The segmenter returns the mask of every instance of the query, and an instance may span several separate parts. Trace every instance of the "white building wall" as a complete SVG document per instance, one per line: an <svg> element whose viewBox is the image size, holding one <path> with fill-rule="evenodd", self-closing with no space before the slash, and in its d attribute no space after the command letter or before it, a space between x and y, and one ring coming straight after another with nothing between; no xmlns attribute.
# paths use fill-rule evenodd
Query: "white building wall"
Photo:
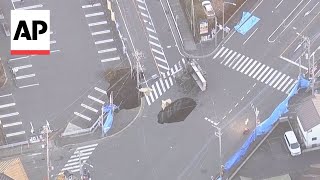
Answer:
<svg viewBox="0 0 320 180"><path fill-rule="evenodd" d="M299 135L303 137L302 138L306 146L306 148L310 148L314 145L320 145L320 124L319 124L308 131L307 132L304 130L298 117L297 116L298 123L300 130L301 134Z"/></svg>

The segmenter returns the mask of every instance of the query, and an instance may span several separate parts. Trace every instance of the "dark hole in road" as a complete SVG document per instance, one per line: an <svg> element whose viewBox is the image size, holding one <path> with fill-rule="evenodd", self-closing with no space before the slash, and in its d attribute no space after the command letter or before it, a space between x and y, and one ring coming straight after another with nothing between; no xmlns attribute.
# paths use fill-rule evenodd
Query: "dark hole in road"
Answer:
<svg viewBox="0 0 320 180"><path fill-rule="evenodd" d="M137 83L137 82L134 76L131 77L130 68L124 68L126 69L113 70L108 72L106 76L106 78L110 84L110 85L107 91L108 96L109 98L110 93L113 92L113 103L118 106L119 106L120 111L122 109L130 109L138 107L141 103L140 99L142 95L138 90L136 87Z"/></svg>
<svg viewBox="0 0 320 180"><path fill-rule="evenodd" d="M165 123L170 123L184 121L186 118L193 110L196 106L196 102L193 99L189 98L182 98L175 101L169 105L163 110L160 111L158 115L158 123L162 124Z"/></svg>

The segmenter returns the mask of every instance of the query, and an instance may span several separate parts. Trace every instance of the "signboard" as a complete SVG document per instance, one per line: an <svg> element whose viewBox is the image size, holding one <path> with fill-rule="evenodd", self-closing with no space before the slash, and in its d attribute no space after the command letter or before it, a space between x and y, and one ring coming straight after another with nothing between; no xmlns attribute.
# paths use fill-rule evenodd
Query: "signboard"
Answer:
<svg viewBox="0 0 320 180"><path fill-rule="evenodd" d="M201 21L200 24L200 35L205 34L209 33L208 32L208 22L206 21Z"/></svg>

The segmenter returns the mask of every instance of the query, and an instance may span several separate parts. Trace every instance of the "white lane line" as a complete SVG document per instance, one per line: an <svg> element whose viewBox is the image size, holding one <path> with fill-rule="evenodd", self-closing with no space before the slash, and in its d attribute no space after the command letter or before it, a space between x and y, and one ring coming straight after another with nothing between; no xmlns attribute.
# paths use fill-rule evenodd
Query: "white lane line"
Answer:
<svg viewBox="0 0 320 180"><path fill-rule="evenodd" d="M98 12L96 13L86 14L85 17L88 17L86 18L91 17L97 16L104 15L104 12Z"/></svg>
<svg viewBox="0 0 320 180"><path fill-rule="evenodd" d="M164 93L165 91L166 93L166 89L164 84L162 78L160 78L160 83Z"/></svg>
<svg viewBox="0 0 320 180"><path fill-rule="evenodd" d="M299 63L297 63L289 59L282 56L280 56L280 58L286 61L299 67L300 66ZM301 68L306 69L304 70L308 70L308 68L302 65L301 64Z"/></svg>
<svg viewBox="0 0 320 180"><path fill-rule="evenodd" d="M221 53L220 58L222 58L229 50L227 47L222 54Z"/></svg>
<svg viewBox="0 0 320 180"><path fill-rule="evenodd" d="M19 70L23 69L30 68L33 66L31 65L23 65L25 66L22 66L14 67Z"/></svg>
<svg viewBox="0 0 320 180"><path fill-rule="evenodd" d="M156 85L159 92L159 96L163 95L162 94L161 88L160 87L158 81L156 81Z"/></svg>
<svg viewBox="0 0 320 180"><path fill-rule="evenodd" d="M289 79L291 77L287 76L286 77L278 87L277 90L280 90Z"/></svg>
<svg viewBox="0 0 320 180"><path fill-rule="evenodd" d="M253 76L254 80L258 74L263 70L266 65L264 64L262 64L262 67L261 65L259 69Z"/></svg>
<svg viewBox="0 0 320 180"><path fill-rule="evenodd" d="M258 29L257 27L254 32L244 41L243 45L251 38Z"/></svg>
<svg viewBox="0 0 320 180"><path fill-rule="evenodd" d="M242 66L251 58L247 57L246 58L240 65L236 70L237 71L239 71L242 67Z"/></svg>
<svg viewBox="0 0 320 180"><path fill-rule="evenodd" d="M240 54L241 53L237 54L237 56L232 60L228 66L228 67L232 67L231 66L234 62L238 60L238 58L242 55ZM227 63L224 64L227 65Z"/></svg>
<svg viewBox="0 0 320 180"><path fill-rule="evenodd" d="M98 110L94 108L82 103L81 106L96 113L98 112Z"/></svg>
<svg viewBox="0 0 320 180"><path fill-rule="evenodd" d="M172 86L173 86L173 82L171 77L169 77L169 81L171 85Z"/></svg>
<svg viewBox="0 0 320 180"><path fill-rule="evenodd" d="M281 0L275 8L276 9L280 6L283 1L284 0Z"/></svg>
<svg viewBox="0 0 320 180"><path fill-rule="evenodd" d="M155 33L156 33L156 31L150 28L146 27L147 30L152 32Z"/></svg>
<svg viewBox="0 0 320 180"><path fill-rule="evenodd" d="M120 57L112 57L114 58L102 59L101 62L108 62L113 61L120 60Z"/></svg>
<svg viewBox="0 0 320 180"><path fill-rule="evenodd" d="M149 43L160 48L161 48L163 47L159 44L155 43L151 41L149 41Z"/></svg>
<svg viewBox="0 0 320 180"><path fill-rule="evenodd" d="M0 105L0 109L3 108L14 106L17 104L15 103L10 103L8 104Z"/></svg>
<svg viewBox="0 0 320 180"><path fill-rule="evenodd" d="M150 17L146 14L142 12L140 12L141 15L147 18L148 18Z"/></svg>
<svg viewBox="0 0 320 180"><path fill-rule="evenodd" d="M102 5L99 3L94 3L96 4L84 5L83 4L82 8L88 8L100 6Z"/></svg>
<svg viewBox="0 0 320 180"><path fill-rule="evenodd" d="M118 49L116 48L109 48L111 49L99 50L98 53L103 53L116 51Z"/></svg>
<svg viewBox="0 0 320 180"><path fill-rule="evenodd" d="M165 63L167 63L167 61L166 60L161 58L157 56L155 56L155 59Z"/></svg>
<svg viewBox="0 0 320 180"><path fill-rule="evenodd" d="M40 8L44 6L41 4L36 4L38 5L29 6L18 8L16 9L19 10L27 10L31 9Z"/></svg>
<svg viewBox="0 0 320 180"><path fill-rule="evenodd" d="M35 74L31 74L27 75L21 76L16 77L17 80L22 79L28 78L35 77Z"/></svg>
<svg viewBox="0 0 320 180"><path fill-rule="evenodd" d="M246 63L246 65L242 68L240 72L242 73L250 64L250 63L255 60L251 59L250 59L248 63Z"/></svg>
<svg viewBox="0 0 320 180"><path fill-rule="evenodd" d="M25 131L21 131L17 132L8 134L6 134L6 137L18 136L19 135L25 134Z"/></svg>
<svg viewBox="0 0 320 180"><path fill-rule="evenodd" d="M154 52L155 52L164 56L164 53L160 51L153 48L150 49Z"/></svg>
<svg viewBox="0 0 320 180"><path fill-rule="evenodd" d="M25 56L21 57L9 59L9 61L13 61L23 59L30 57L31 56Z"/></svg>
<svg viewBox="0 0 320 180"><path fill-rule="evenodd" d="M76 148L75 152L80 150L88 148L95 147L99 144L97 142L96 144L92 144L78 147L79 148Z"/></svg>
<svg viewBox="0 0 320 180"><path fill-rule="evenodd" d="M155 99L158 99L158 95L155 87L154 84L150 87L154 90L153 91L155 96Z"/></svg>
<svg viewBox="0 0 320 180"><path fill-rule="evenodd" d="M145 93L145 97L147 101L148 106L149 105L151 105L151 103L148 95L146 94Z"/></svg>
<svg viewBox="0 0 320 180"><path fill-rule="evenodd" d="M286 82L286 84L281 91L284 92L287 88L292 82L293 81L295 80L291 79L290 80L287 84Z"/></svg>
<svg viewBox="0 0 320 180"><path fill-rule="evenodd" d="M275 69L271 68L261 81L261 82L265 82L263 81L266 80L273 71L273 70ZM275 72L276 71L274 71L274 72Z"/></svg>
<svg viewBox="0 0 320 180"><path fill-rule="evenodd" d="M294 84L293 82L287 91L286 94L289 94L293 87L295 86L296 82L296 80Z"/></svg>
<svg viewBox="0 0 320 180"><path fill-rule="evenodd" d="M256 72L256 69L261 65L260 61L251 72L248 76L251 77L254 72Z"/></svg>
<svg viewBox="0 0 320 180"><path fill-rule="evenodd" d="M160 40L158 38L154 36L149 34L149 37L156 40Z"/></svg>
<svg viewBox="0 0 320 180"><path fill-rule="evenodd" d="M274 85L273 88L276 88L279 84L280 83L281 83L283 79L286 75L284 73Z"/></svg>
<svg viewBox="0 0 320 180"><path fill-rule="evenodd" d="M25 88L34 86L38 86L40 84L38 83L34 84L32 84L23 86L19 86L19 88L22 88L20 89Z"/></svg>
<svg viewBox="0 0 320 180"><path fill-rule="evenodd" d="M103 40L97 41L95 43L96 45L99 44L107 43L115 41L112 39L105 39L107 40Z"/></svg>
<svg viewBox="0 0 320 180"><path fill-rule="evenodd" d="M4 128L8 127L17 126L15 125L20 125L23 123L21 122L13 122L15 123L3 124L3 126Z"/></svg>
<svg viewBox="0 0 320 180"><path fill-rule="evenodd" d="M139 8L143 10L145 10L147 9L142 6L138 5L138 9Z"/></svg>
<svg viewBox="0 0 320 180"><path fill-rule="evenodd" d="M238 64L244 59L245 55L242 55L242 56L232 68L233 70L236 66L237 67Z"/></svg>
<svg viewBox="0 0 320 180"><path fill-rule="evenodd" d="M107 95L107 91L104 90L97 87L93 88L97 91L99 91L99 92L104 94Z"/></svg>
<svg viewBox="0 0 320 180"><path fill-rule="evenodd" d="M106 34L111 32L109 31L111 30L105 30L101 31L93 32L92 35Z"/></svg>
<svg viewBox="0 0 320 180"><path fill-rule="evenodd" d="M157 64L157 66L168 71L169 70L171 70L169 68L160 64Z"/></svg>
<svg viewBox="0 0 320 180"><path fill-rule="evenodd" d="M101 22L97 22L88 24L90 27L95 26L102 25L103 24L107 24L107 21L99 21Z"/></svg>
<svg viewBox="0 0 320 180"><path fill-rule="evenodd" d="M9 94L8 94L0 96L0 98L5 97L12 96L12 93L11 93Z"/></svg>
<svg viewBox="0 0 320 180"><path fill-rule="evenodd" d="M272 80L272 79L276 73L279 73L277 72L279 71L275 70L266 81L265 84L269 84L270 80Z"/></svg>
<svg viewBox="0 0 320 180"><path fill-rule="evenodd" d="M167 88L168 90L170 87L170 86L167 79L164 80Z"/></svg>
<svg viewBox="0 0 320 180"><path fill-rule="evenodd" d="M257 61L254 60L254 61L251 65L247 70L247 72L246 70L244 74L248 74L250 70L254 67L257 62Z"/></svg>
<svg viewBox="0 0 320 180"><path fill-rule="evenodd" d="M313 6L313 8L305 13L304 17L310 14L316 7L319 3L318 1L317 4Z"/></svg>
<svg viewBox="0 0 320 180"><path fill-rule="evenodd" d="M101 100L90 95L88 95L88 98L97 102L101 104L105 104L105 102Z"/></svg>
<svg viewBox="0 0 320 180"><path fill-rule="evenodd" d="M234 50L230 50L224 58L224 60L219 63L222 64L228 57L233 51ZM235 53L236 53L236 52L235 51Z"/></svg>
<svg viewBox="0 0 320 180"><path fill-rule="evenodd" d="M266 71L271 67L267 66L266 67L264 70L257 79L257 80L261 80L259 79L266 73ZM262 82L263 81L261 81L261 82Z"/></svg>
<svg viewBox="0 0 320 180"><path fill-rule="evenodd" d="M214 56L213 59L215 59L218 55L219 57L219 55L223 50L225 47L223 45L219 50Z"/></svg>
<svg viewBox="0 0 320 180"><path fill-rule="evenodd" d="M84 115L78 112L74 112L74 114L80 117L89 121L91 121L91 118Z"/></svg>

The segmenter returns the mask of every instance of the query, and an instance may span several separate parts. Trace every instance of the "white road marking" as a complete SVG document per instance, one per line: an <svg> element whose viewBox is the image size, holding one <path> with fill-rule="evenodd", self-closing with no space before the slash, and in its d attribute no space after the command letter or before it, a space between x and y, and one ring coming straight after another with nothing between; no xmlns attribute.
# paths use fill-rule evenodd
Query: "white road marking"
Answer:
<svg viewBox="0 0 320 180"><path fill-rule="evenodd" d="M155 59L160 61L166 63L167 61L157 56L155 56Z"/></svg>
<svg viewBox="0 0 320 180"><path fill-rule="evenodd" d="M149 41L149 43L160 48L161 48L163 47L159 44L155 43L151 41Z"/></svg>
<svg viewBox="0 0 320 180"><path fill-rule="evenodd" d="M38 86L40 84L39 83L33 84L22 86L18 87L22 89L23 88L25 88L34 86Z"/></svg>
<svg viewBox="0 0 320 180"><path fill-rule="evenodd" d="M17 132L8 134L6 134L6 137L18 136L19 135L25 134L25 131L21 131Z"/></svg>
<svg viewBox="0 0 320 180"><path fill-rule="evenodd" d="M120 60L120 57L112 57L114 58L102 59L101 62L108 62L113 61Z"/></svg>
<svg viewBox="0 0 320 180"><path fill-rule="evenodd" d="M240 72L242 73L250 64L250 63L255 60L251 59L250 59L248 63L246 63L246 65L242 68Z"/></svg>
<svg viewBox="0 0 320 180"><path fill-rule="evenodd" d="M139 4L138 7L139 8L143 10L145 10L147 9L141 6Z"/></svg>
<svg viewBox="0 0 320 180"><path fill-rule="evenodd" d="M84 115L78 112L74 112L74 114L80 117L89 121L91 121L91 118Z"/></svg>
<svg viewBox="0 0 320 180"><path fill-rule="evenodd" d="M105 30L101 31L93 32L92 35L106 34L111 32L109 31L111 30Z"/></svg>
<svg viewBox="0 0 320 180"><path fill-rule="evenodd" d="M93 144L92 144L78 147L78 149L77 147L75 152L80 150L88 148L95 147L99 144L97 143Z"/></svg>
<svg viewBox="0 0 320 180"><path fill-rule="evenodd" d="M257 27L254 32L244 41L243 45L251 38L258 29Z"/></svg>
<svg viewBox="0 0 320 180"><path fill-rule="evenodd" d="M82 8L88 8L100 6L102 5L99 3L94 3L96 4L91 5L93 4L87 5L83 5Z"/></svg>
<svg viewBox="0 0 320 180"><path fill-rule="evenodd" d="M31 74L27 75L21 76L16 77L17 80L22 79L28 78L35 77L35 74Z"/></svg>
<svg viewBox="0 0 320 180"><path fill-rule="evenodd" d="M97 41L95 43L96 45L99 44L107 43L115 41L112 39L105 39L107 40L103 40Z"/></svg>
<svg viewBox="0 0 320 180"><path fill-rule="evenodd" d="M171 77L169 77L169 81L171 85L172 86L173 86L173 82Z"/></svg>
<svg viewBox="0 0 320 180"><path fill-rule="evenodd" d="M266 68L264 70L257 79L257 80L261 80L260 79L270 67L268 66L266 66Z"/></svg>
<svg viewBox="0 0 320 180"><path fill-rule="evenodd" d="M23 69L30 68L33 66L31 65L23 65L25 66L22 66L14 67L19 70Z"/></svg>
<svg viewBox="0 0 320 180"><path fill-rule="evenodd" d="M59 52L61 50L53 50L51 51L50 52L50 53Z"/></svg>
<svg viewBox="0 0 320 180"><path fill-rule="evenodd" d="M169 68L164 66L160 64L157 64L157 66L164 69L168 71L169 69Z"/></svg>
<svg viewBox="0 0 320 180"><path fill-rule="evenodd" d="M156 31L150 28L146 27L147 30L152 32L155 33L156 33Z"/></svg>
<svg viewBox="0 0 320 180"><path fill-rule="evenodd" d="M239 71L242 67L249 59L249 57L246 57L246 58L240 65L236 70L237 71Z"/></svg>
<svg viewBox="0 0 320 180"><path fill-rule="evenodd" d="M280 90L288 80L288 79L291 77L287 76L286 77L278 87L277 90Z"/></svg>
<svg viewBox="0 0 320 180"><path fill-rule="evenodd" d="M242 55L242 56L232 68L233 70L236 66L237 67L238 64L244 59L245 55Z"/></svg>
<svg viewBox="0 0 320 180"><path fill-rule="evenodd" d="M149 34L149 37L156 40L160 40L158 38Z"/></svg>
<svg viewBox="0 0 320 180"><path fill-rule="evenodd" d="M264 64L262 64L262 67L261 65L259 69L253 76L253 78L257 78L255 77L263 70L266 65Z"/></svg>
<svg viewBox="0 0 320 180"><path fill-rule="evenodd" d="M94 108L82 103L81 106L96 113L98 112L98 110Z"/></svg>
<svg viewBox="0 0 320 180"><path fill-rule="evenodd" d="M268 77L271 72L273 72L273 70L275 69L271 68L261 81L261 82L265 82L263 81ZM259 78L258 77L258 79L259 79Z"/></svg>
<svg viewBox="0 0 320 180"><path fill-rule="evenodd" d="M273 79L269 84L269 86L272 86L275 81L276 83L276 79L277 81L278 79L282 73L283 72L279 72L278 70L277 76L276 74L275 78L273 78Z"/></svg>
<svg viewBox="0 0 320 180"><path fill-rule="evenodd" d="M279 84L279 82L280 84L285 76L286 78L286 75L284 73L274 85L273 87L276 88Z"/></svg>
<svg viewBox="0 0 320 180"><path fill-rule="evenodd" d="M142 0L136 0L139 2L144 4L145 2Z"/></svg>
<svg viewBox="0 0 320 180"><path fill-rule="evenodd" d="M294 84L293 82L287 91L286 94L289 94L293 87L295 86L296 82Z"/></svg>
<svg viewBox="0 0 320 180"><path fill-rule="evenodd" d="M251 77L252 75L261 64L260 61L251 72L248 76Z"/></svg>
<svg viewBox="0 0 320 180"><path fill-rule="evenodd" d="M12 93L8 94L0 96L0 98L3 97L13 96L12 95Z"/></svg>
<svg viewBox="0 0 320 180"><path fill-rule="evenodd" d="M227 61L224 65L228 64L233 58L237 53L238 52L234 52L232 55Z"/></svg>
<svg viewBox="0 0 320 180"><path fill-rule="evenodd" d="M17 104L15 103L10 103L8 104L0 105L0 109L3 108L14 106Z"/></svg>
<svg viewBox="0 0 320 180"><path fill-rule="evenodd" d="M228 67L232 67L231 66L234 62L238 60L238 58L242 55L240 54L241 53L237 54L237 56L232 60L228 66ZM227 65L227 63L224 64Z"/></svg>
<svg viewBox="0 0 320 180"><path fill-rule="evenodd" d="M101 22L97 22L88 24L90 27L95 26L106 24L107 24L107 21L99 21Z"/></svg>
<svg viewBox="0 0 320 180"><path fill-rule="evenodd" d="M162 78L160 78L160 83L164 93L165 91L166 93L166 89L164 84Z"/></svg>
<svg viewBox="0 0 320 180"><path fill-rule="evenodd" d="M244 74L248 74L250 70L254 67L257 62L257 61L254 60L254 61L251 65L247 70L247 72L246 70Z"/></svg>
<svg viewBox="0 0 320 180"><path fill-rule="evenodd" d="M82 156L79 158L79 155L77 155L78 158L75 158L68 160L68 163L71 163L76 161L79 162L80 158L82 160L90 159L89 158L89 156ZM65 166L66 166L66 165L65 164Z"/></svg>
<svg viewBox="0 0 320 180"><path fill-rule="evenodd" d="M164 80L167 88L168 90L170 87L170 86L167 79Z"/></svg>
<svg viewBox="0 0 320 180"><path fill-rule="evenodd" d="M290 81L286 83L286 84L282 89L281 91L284 92L292 82L293 81L295 80L291 79L290 80Z"/></svg>
<svg viewBox="0 0 320 180"><path fill-rule="evenodd" d="M118 49L116 48L109 48L111 49L99 50L98 53L103 53L116 51Z"/></svg>
<svg viewBox="0 0 320 180"><path fill-rule="evenodd" d="M299 63L297 63L289 59L282 56L280 56L280 58L286 61L299 67L300 66ZM302 65L301 64L301 68L307 70L308 70L308 68Z"/></svg>
<svg viewBox="0 0 320 180"><path fill-rule="evenodd" d="M25 56L21 57L9 59L9 61L13 61L23 59L30 57L31 56Z"/></svg>
<svg viewBox="0 0 320 180"><path fill-rule="evenodd" d="M151 103L149 99L149 96L145 94L145 98L146 98L148 106L149 105L151 105Z"/></svg>
<svg viewBox="0 0 320 180"><path fill-rule="evenodd" d="M140 12L141 15L148 18L150 17L146 14L142 12Z"/></svg>
<svg viewBox="0 0 320 180"><path fill-rule="evenodd" d="M13 122L15 123L3 124L3 126L4 128L8 127L17 126L15 125L20 125L23 123L21 122Z"/></svg>
<svg viewBox="0 0 320 180"><path fill-rule="evenodd" d="M283 1L284 0L281 0L275 8L276 10L278 8Z"/></svg>
<svg viewBox="0 0 320 180"><path fill-rule="evenodd" d="M40 8L44 6L41 4L36 4L38 5L29 6L18 8L16 9L19 10L27 10L31 9Z"/></svg>
<svg viewBox="0 0 320 180"><path fill-rule="evenodd" d="M98 12L96 13L87 14L84 16L88 18L89 17L99 16L104 15L104 12Z"/></svg>
<svg viewBox="0 0 320 180"><path fill-rule="evenodd" d="M151 87L153 90L155 97L155 99L158 99L158 95L156 91L156 89L154 85L154 83Z"/></svg>
<svg viewBox="0 0 320 180"><path fill-rule="evenodd" d="M164 56L164 53L153 48L151 48L152 51L162 55Z"/></svg>
<svg viewBox="0 0 320 180"><path fill-rule="evenodd" d="M229 49L227 47L222 54L221 53L220 58L224 56L226 52L228 52Z"/></svg>
<svg viewBox="0 0 320 180"><path fill-rule="evenodd" d="M225 47L223 45L215 55L213 58L214 59L222 52Z"/></svg>
<svg viewBox="0 0 320 180"><path fill-rule="evenodd" d="M88 95L88 98L97 102L101 104L105 104L105 102L101 100L90 95Z"/></svg>
<svg viewBox="0 0 320 180"><path fill-rule="evenodd" d="M265 83L265 84L269 84L270 80L272 80L273 76L277 73L279 72L276 70L270 75L270 76Z"/></svg>
<svg viewBox="0 0 320 180"><path fill-rule="evenodd" d="M227 59L225 58L229 58L228 57L233 51L234 50L230 50L224 58L224 59L221 63L221 64ZM236 53L236 52L235 51L235 53Z"/></svg>
<svg viewBox="0 0 320 180"><path fill-rule="evenodd" d="M54 40L49 42L51 43L49 44L55 44L57 42Z"/></svg>
<svg viewBox="0 0 320 180"><path fill-rule="evenodd" d="M161 88L160 87L158 81L156 81L156 85L159 92L159 96L163 95L162 94Z"/></svg>
<svg viewBox="0 0 320 180"><path fill-rule="evenodd" d="M97 87L93 88L97 91L99 91L99 92L104 94L107 95L107 91L104 90Z"/></svg>
<svg viewBox="0 0 320 180"><path fill-rule="evenodd" d="M156 101L155 100L153 96L153 92L151 92L149 97L150 97L152 102Z"/></svg>

